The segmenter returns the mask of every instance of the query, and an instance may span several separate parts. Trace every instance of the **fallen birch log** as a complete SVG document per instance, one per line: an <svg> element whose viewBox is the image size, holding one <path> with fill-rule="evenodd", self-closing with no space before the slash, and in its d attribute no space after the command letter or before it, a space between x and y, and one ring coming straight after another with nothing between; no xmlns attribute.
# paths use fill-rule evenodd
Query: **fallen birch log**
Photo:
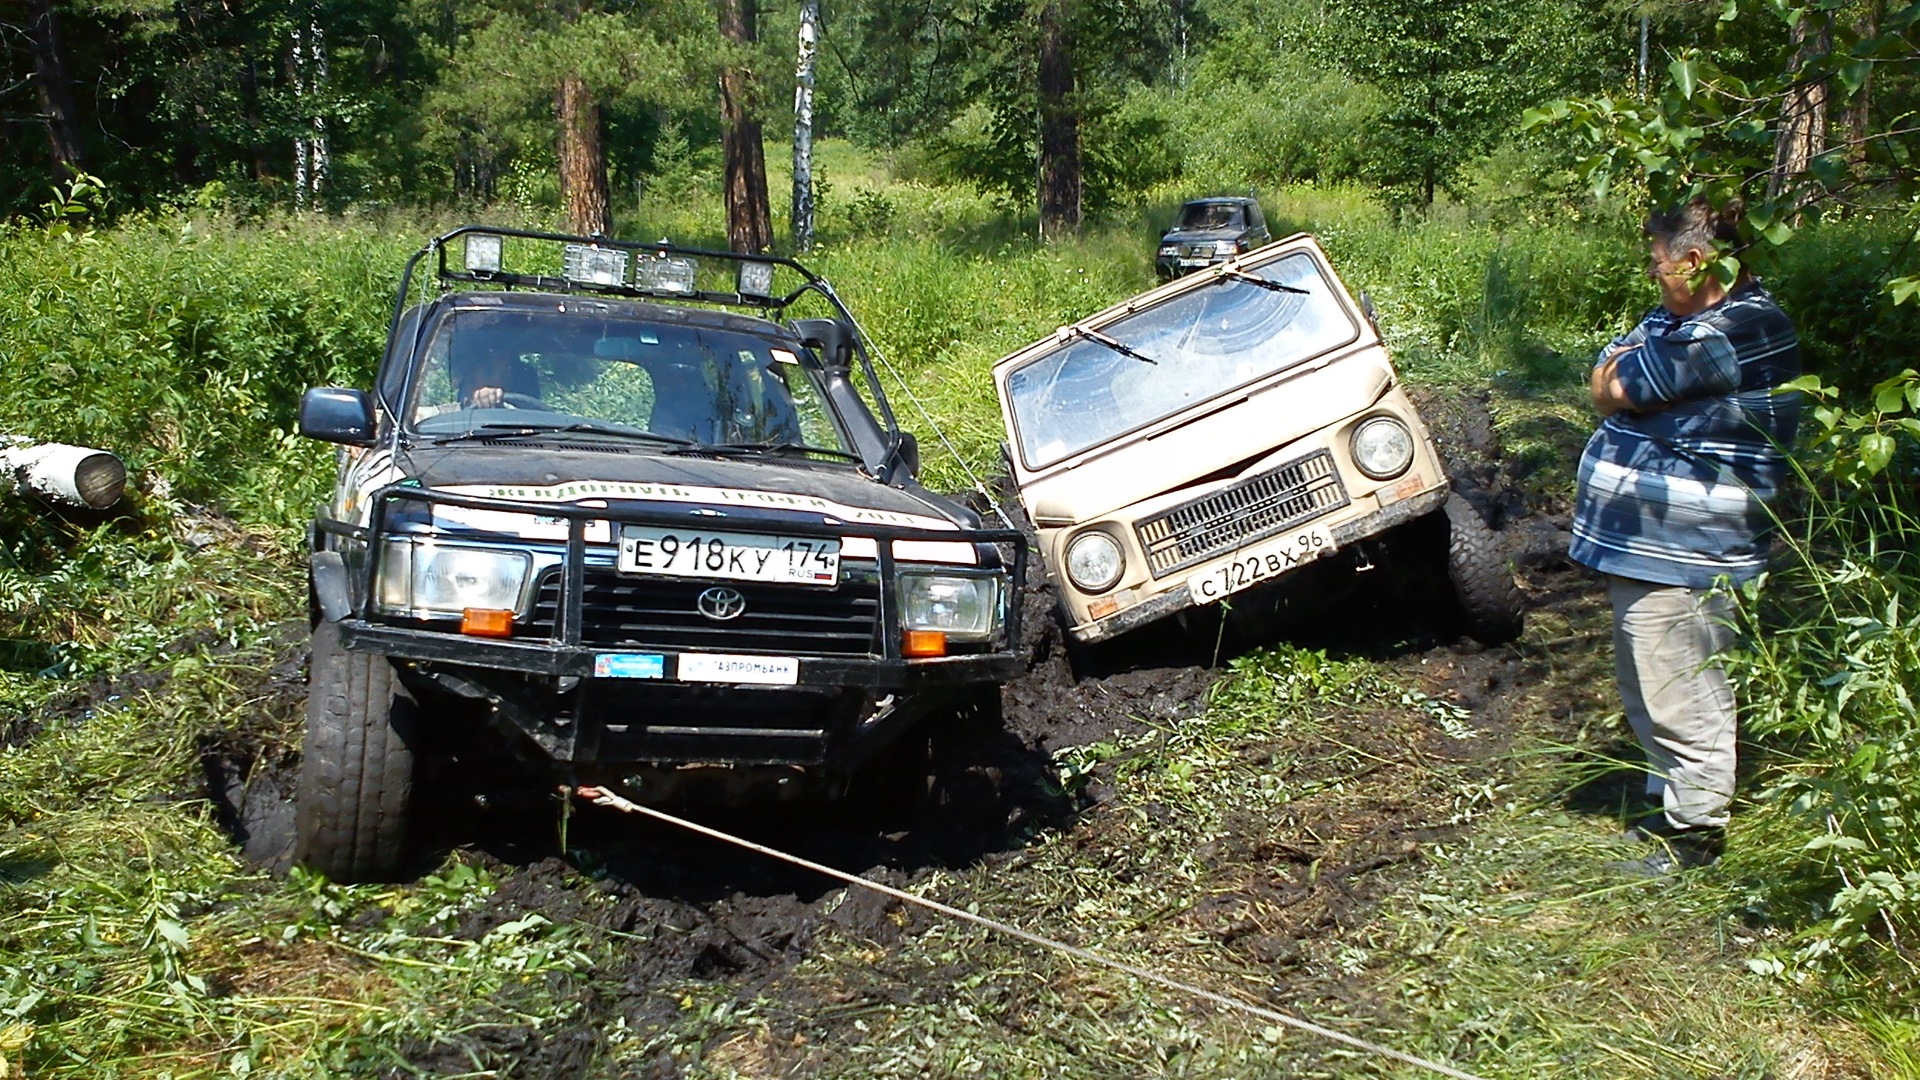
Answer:
<svg viewBox="0 0 1920 1080"><path fill-rule="evenodd" d="M13 445L0 444L0 493L15 485L58 502L95 509L106 509L119 501L125 487L126 469L115 455L98 449L61 444Z"/></svg>

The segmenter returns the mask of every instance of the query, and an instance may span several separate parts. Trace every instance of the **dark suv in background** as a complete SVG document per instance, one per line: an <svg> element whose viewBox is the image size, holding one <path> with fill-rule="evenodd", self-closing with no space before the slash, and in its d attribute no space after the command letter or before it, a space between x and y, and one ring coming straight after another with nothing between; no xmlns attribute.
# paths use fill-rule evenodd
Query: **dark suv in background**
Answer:
<svg viewBox="0 0 1920 1080"><path fill-rule="evenodd" d="M1155 264L1159 277L1164 280L1219 263L1271 242L1271 236L1263 213L1257 201L1250 197L1212 197L1185 202L1174 225L1161 236Z"/></svg>

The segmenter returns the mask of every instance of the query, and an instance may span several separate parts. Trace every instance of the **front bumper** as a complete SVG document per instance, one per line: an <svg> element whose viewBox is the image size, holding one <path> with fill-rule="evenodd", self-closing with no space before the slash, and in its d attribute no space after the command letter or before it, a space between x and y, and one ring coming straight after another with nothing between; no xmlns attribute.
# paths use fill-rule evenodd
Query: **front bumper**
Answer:
<svg viewBox="0 0 1920 1080"><path fill-rule="evenodd" d="M1091 643L1102 641L1200 604L1193 599L1185 583L1185 576L1170 577L1164 591L1104 618L1070 627L1075 640ZM1443 506L1451 488L1443 484L1431 490L1394 503L1373 513L1352 518L1332 527L1330 531L1337 548L1343 549L1360 540L1379 535L1429 514ZM1299 570L1270 580L1277 585ZM1213 561L1232 558L1231 552L1213 557Z"/></svg>
<svg viewBox="0 0 1920 1080"><path fill-rule="evenodd" d="M717 685L707 678L694 683L677 678L683 656L732 656L736 654L680 652L642 647L603 648L538 641L507 641L428 631L351 619L341 623L343 643L347 648L375 652L399 659L523 673L536 676L594 678L600 665L627 670L650 670L657 659L660 674L612 676L622 682L673 685ZM922 688L1011 679L1021 673L1021 658L1012 649L988 653L911 660L880 658L798 656L794 685L817 687L833 686L906 691Z"/></svg>
<svg viewBox="0 0 1920 1080"><path fill-rule="evenodd" d="M673 520L661 510L638 506L531 503L394 486L378 491L367 527L322 520L318 533L359 553L350 614L338 621L344 648L392 657L409 681L473 703L538 746L542 757L579 777L584 769L644 762L670 769L688 765L822 765L843 772L882 746L930 708L963 700L962 687L1001 683L1021 673L1018 591L1027 559L1024 538L1017 530L949 529L794 519L755 523L737 515L735 527L807 536L872 538L873 556L857 571L871 605L871 636L851 644L796 632L771 640L763 630L751 638L710 628L698 646L671 639L672 625L605 624L605 596L593 590L614 570L605 542L589 546L586 535L618 536L620 524ZM532 614L522 614L507 639L459 633L456 624L368 618L383 538L429 529L433 514L389 513L389 503L461 507L536 518L565 535L559 563ZM897 566L894 544L915 555L941 544L972 546L975 564L954 571L1006 574L1002 631L993 642L939 657L905 656L895 599L898 574L945 564L915 560ZM468 531L460 539L511 545L525 537ZM540 543L561 544L558 532Z"/></svg>

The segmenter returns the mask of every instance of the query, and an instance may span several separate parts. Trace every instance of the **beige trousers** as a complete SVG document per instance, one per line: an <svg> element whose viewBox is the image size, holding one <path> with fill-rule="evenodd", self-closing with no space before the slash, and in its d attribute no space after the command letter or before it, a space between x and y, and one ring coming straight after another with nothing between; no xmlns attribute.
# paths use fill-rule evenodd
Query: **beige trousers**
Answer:
<svg viewBox="0 0 1920 1080"><path fill-rule="evenodd" d="M1737 720L1734 697L1723 667L1714 657L1732 642L1731 605L1725 594L1609 576L1617 678L1627 717L1648 759L1647 794L1659 797L1669 823L1678 828L1725 826L1735 781Z"/></svg>

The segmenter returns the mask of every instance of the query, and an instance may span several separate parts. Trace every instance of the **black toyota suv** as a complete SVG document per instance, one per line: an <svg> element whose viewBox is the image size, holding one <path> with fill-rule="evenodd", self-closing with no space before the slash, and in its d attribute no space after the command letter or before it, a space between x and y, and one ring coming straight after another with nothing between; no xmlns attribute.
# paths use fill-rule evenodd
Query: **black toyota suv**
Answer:
<svg viewBox="0 0 1920 1080"><path fill-rule="evenodd" d="M387 879L407 871L416 769L440 746L464 762L495 746L543 784L605 786L641 802L835 797L866 772L910 769L954 705L1014 675L1024 546L1017 531L984 529L975 513L918 485L916 441L895 422L863 332L828 282L790 259L471 226L435 238L405 266L385 355L372 389L309 389L300 406L301 433L341 445L338 485L311 528L312 667L296 814L296 859L339 880Z"/></svg>
<svg viewBox="0 0 1920 1080"><path fill-rule="evenodd" d="M1250 197L1212 197L1189 201L1184 204L1174 225L1162 235L1156 255L1156 273L1164 280L1223 262L1269 243L1271 236L1263 213L1257 201Z"/></svg>

